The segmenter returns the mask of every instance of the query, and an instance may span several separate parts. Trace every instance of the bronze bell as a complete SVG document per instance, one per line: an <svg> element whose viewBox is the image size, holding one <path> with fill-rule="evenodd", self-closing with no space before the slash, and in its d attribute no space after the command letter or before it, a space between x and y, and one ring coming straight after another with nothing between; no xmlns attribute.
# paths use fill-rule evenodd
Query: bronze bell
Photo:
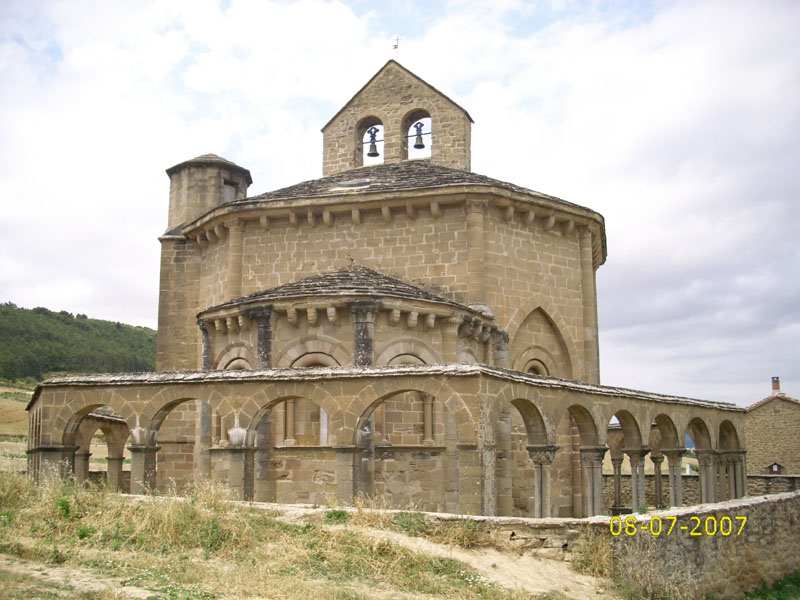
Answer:
<svg viewBox="0 0 800 600"><path fill-rule="evenodd" d="M422 136L422 131L423 125L421 122L414 125L416 130L416 134L415 143L413 147L416 149L424 149L425 145Z"/></svg>
<svg viewBox="0 0 800 600"><path fill-rule="evenodd" d="M379 156L376 144L376 136L379 130L375 126L368 128L367 132L370 137L370 145L369 150L367 154L368 157L375 157Z"/></svg>

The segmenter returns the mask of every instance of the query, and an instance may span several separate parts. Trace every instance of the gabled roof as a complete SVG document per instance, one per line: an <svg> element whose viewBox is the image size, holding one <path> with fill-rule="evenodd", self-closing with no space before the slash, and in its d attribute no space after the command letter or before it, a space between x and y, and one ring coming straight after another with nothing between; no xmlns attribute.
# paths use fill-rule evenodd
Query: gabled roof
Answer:
<svg viewBox="0 0 800 600"><path fill-rule="evenodd" d="M398 63L397 61L390 59L367 83L362 86L322 128L323 132L356 98L391 65L400 69L406 74L426 86L434 92L447 100L464 113L471 123L475 123L466 110L440 91Z"/></svg>
<svg viewBox="0 0 800 600"><path fill-rule="evenodd" d="M586 210L591 210L572 203L506 182L471 172L438 165L427 159L417 159L356 168L317 179L307 181L266 193L238 200L230 204L267 200L285 200L299 198L312 198L350 194L389 192L459 186L484 185L505 189L513 192L532 195Z"/></svg>
<svg viewBox="0 0 800 600"><path fill-rule="evenodd" d="M796 404L800 407L800 400L795 399L788 396L782 393L773 394L745 408L747 412L749 412L766 404L774 400L782 400L787 402Z"/></svg>
<svg viewBox="0 0 800 600"><path fill-rule="evenodd" d="M259 292L206 309L203 313L243 303L311 297L318 296L329 297L333 296L390 297L413 300L418 300L452 306L471 313L475 313L473 309L427 291L415 286L359 265L353 265L339 271L325 273L304 278L297 281Z"/></svg>

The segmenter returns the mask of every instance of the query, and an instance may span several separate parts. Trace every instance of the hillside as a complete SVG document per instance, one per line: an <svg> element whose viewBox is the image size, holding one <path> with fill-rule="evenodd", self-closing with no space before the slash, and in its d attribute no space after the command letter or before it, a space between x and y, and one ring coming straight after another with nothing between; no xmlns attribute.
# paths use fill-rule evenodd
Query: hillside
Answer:
<svg viewBox="0 0 800 600"><path fill-rule="evenodd" d="M0 304L0 378L15 380L30 378L40 380L49 373L60 372L126 372L155 370L156 332L151 329L89 318L84 314L73 315L65 311L54 312L42 307L31 309L20 308L11 303Z"/></svg>

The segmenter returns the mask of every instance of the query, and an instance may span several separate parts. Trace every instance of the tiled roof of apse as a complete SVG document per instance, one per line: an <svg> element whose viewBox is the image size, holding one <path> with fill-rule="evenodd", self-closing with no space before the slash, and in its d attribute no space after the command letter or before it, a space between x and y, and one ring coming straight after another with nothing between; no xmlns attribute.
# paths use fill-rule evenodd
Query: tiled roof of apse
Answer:
<svg viewBox="0 0 800 600"><path fill-rule="evenodd" d="M353 265L342 270L312 276L236 299L207 309L203 312L236 305L247 301L276 300L314 296L358 296L379 297L383 296L431 302L453 306L471 312L475 312L470 308L407 283L359 265Z"/></svg>
<svg viewBox="0 0 800 600"><path fill-rule="evenodd" d="M565 204L589 210L561 199L475 173L434 164L427 159L419 159L357 168L321 178L303 182L273 191L239 200L234 203L334 196L339 196L350 193L355 194L387 192L460 186L482 185L495 187L523 194L531 194Z"/></svg>

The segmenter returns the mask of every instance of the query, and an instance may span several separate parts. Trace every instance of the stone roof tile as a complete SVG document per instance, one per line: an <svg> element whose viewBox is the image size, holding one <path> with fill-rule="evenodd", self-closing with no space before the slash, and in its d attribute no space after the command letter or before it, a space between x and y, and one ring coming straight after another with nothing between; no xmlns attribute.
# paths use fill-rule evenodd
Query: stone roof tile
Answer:
<svg viewBox="0 0 800 600"><path fill-rule="evenodd" d="M273 191L239 200L234 203L266 200L280 200L337 196L349 193L356 194L390 192L459 186L482 185L496 187L518 193L531 194L567 205L586 209L575 204L525 188L475 173L434 164L429 159L419 159L362 167L307 181Z"/></svg>
<svg viewBox="0 0 800 600"><path fill-rule="evenodd" d="M317 296L349 296L388 297L425 301L453 306L471 312L475 311L463 305L415 286L360 265L353 265L341 270L312 276L236 299L208 309L204 312L256 300L276 300Z"/></svg>

